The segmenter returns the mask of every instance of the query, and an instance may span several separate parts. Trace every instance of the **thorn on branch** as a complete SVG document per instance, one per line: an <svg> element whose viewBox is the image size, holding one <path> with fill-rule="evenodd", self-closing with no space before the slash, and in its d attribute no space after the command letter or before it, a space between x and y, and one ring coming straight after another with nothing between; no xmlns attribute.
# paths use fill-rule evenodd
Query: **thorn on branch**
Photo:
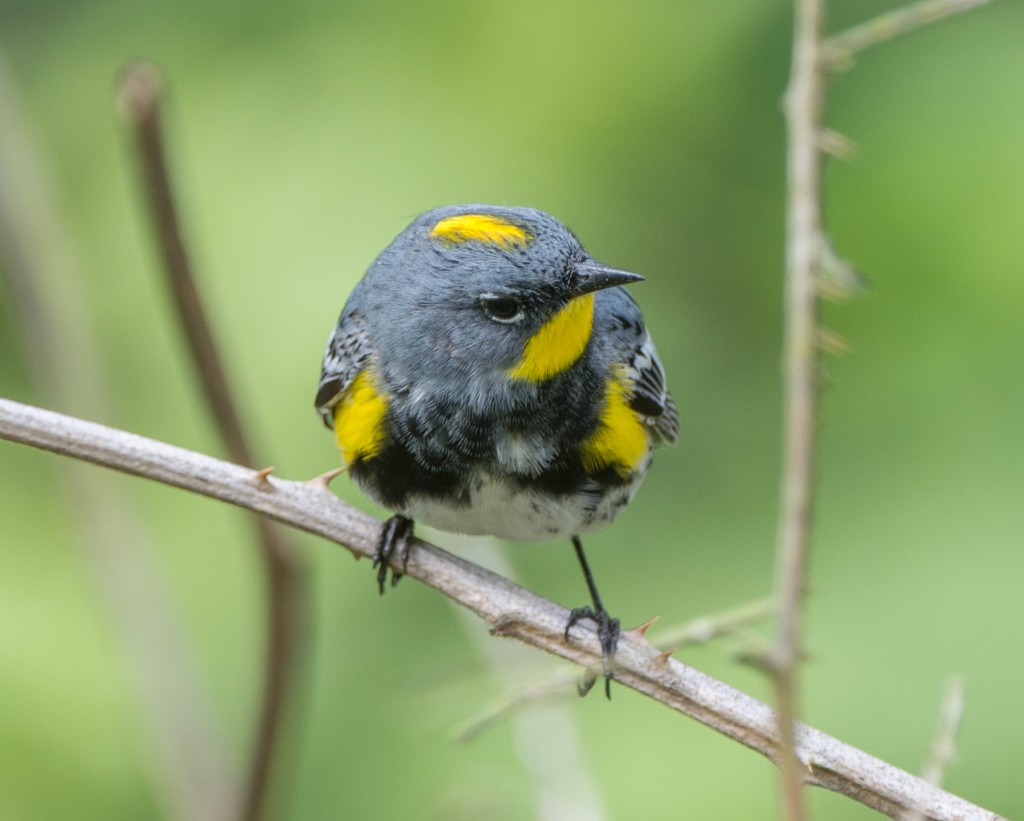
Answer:
<svg viewBox="0 0 1024 821"><path fill-rule="evenodd" d="M659 615L651 618L636 627L623 631L626 634L630 634L633 638L638 639L645 638L648 631L661 617Z"/></svg>
<svg viewBox="0 0 1024 821"><path fill-rule="evenodd" d="M816 294L821 298L834 302L840 302L862 294L870 288L869 282L860 270L850 262L840 257L836 252L829 238L825 235L821 235L818 240L814 284Z"/></svg>
<svg viewBox="0 0 1024 821"><path fill-rule="evenodd" d="M817 345L820 350L827 354L838 357L844 356L850 352L850 346L848 341L843 335L824 326L819 326L817 332Z"/></svg>
<svg viewBox="0 0 1024 821"><path fill-rule="evenodd" d="M495 622L490 630L490 635L498 637L504 637L516 634L516 628L522 623L520 619L514 616L508 615L501 615Z"/></svg>
<svg viewBox="0 0 1024 821"><path fill-rule="evenodd" d="M272 489L272 486L268 479L270 475L275 469L274 467L270 466L255 472L253 478L254 482L263 489Z"/></svg>
<svg viewBox="0 0 1024 821"><path fill-rule="evenodd" d="M311 479L307 480L307 484L325 490L329 489L329 485L332 480L346 471L348 467L342 466L319 475Z"/></svg>
<svg viewBox="0 0 1024 821"><path fill-rule="evenodd" d="M827 127L818 129L817 140L817 146L819 150L843 160L851 160L859 153L859 147L855 141L839 132Z"/></svg>

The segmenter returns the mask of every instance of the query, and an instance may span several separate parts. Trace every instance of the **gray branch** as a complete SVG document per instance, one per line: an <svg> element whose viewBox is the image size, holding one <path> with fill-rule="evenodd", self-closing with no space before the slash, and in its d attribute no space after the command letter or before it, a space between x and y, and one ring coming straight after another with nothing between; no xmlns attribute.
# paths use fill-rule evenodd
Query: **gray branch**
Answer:
<svg viewBox="0 0 1024 821"><path fill-rule="evenodd" d="M928 25L985 4L992 0L920 0L919 2L883 13L872 19L830 38L823 43L823 53L830 68L837 69L848 68L852 63L854 56L866 50L914 32Z"/></svg>
<svg viewBox="0 0 1024 821"><path fill-rule="evenodd" d="M341 501L320 481L288 481L147 438L0 398L0 437L163 483L246 508L341 545L359 557L372 556L380 523ZM568 611L495 574L425 542L416 539L405 572L461 604L489 623L495 635L510 636L578 664L594 667L600 664L600 651L594 631L577 624L568 643L562 638ZM771 707L661 653L637 631L624 633L616 657L616 681L695 719L778 763L780 756L776 724ZM838 792L893 817L912 809L935 821L998 821L1001 817L802 723L797 728L797 754L804 770L806 783Z"/></svg>

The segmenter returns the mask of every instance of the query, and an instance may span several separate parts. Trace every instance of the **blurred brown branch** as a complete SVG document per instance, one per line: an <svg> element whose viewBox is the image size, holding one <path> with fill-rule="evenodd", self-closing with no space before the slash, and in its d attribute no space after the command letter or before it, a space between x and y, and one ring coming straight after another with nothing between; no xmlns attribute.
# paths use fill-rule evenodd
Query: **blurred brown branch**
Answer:
<svg viewBox="0 0 1024 821"><path fill-rule="evenodd" d="M74 543L89 567L113 630L119 636L127 675L134 682L141 713L140 729L147 737L152 755L144 755L147 773L166 817L213 821L234 817L239 795L239 780L228 756L198 660L183 631L179 610L157 563L155 541L132 496L123 492L113 474L98 475L83 463L67 463L57 474L56 504L65 506L74 530ZM81 264L72 234L62 217L46 153L19 105L15 81L0 54L0 284L8 285L17 332L34 392L55 408L75 407L82 415L110 416L110 385L103 367L90 314L89 277Z"/></svg>
<svg viewBox="0 0 1024 821"><path fill-rule="evenodd" d="M165 151L160 106L163 83L159 70L151 63L139 60L122 70L118 89L120 107L133 132L146 203L162 259L165 276L201 390L220 437L232 462L251 466L257 464L210 324L207 318L178 215ZM267 590L267 633L261 708L240 818L254 820L266 816L273 764L282 761L280 743L289 706L294 709L302 672L310 621L309 587L305 572L287 535L262 516L253 519Z"/></svg>
<svg viewBox="0 0 1024 821"><path fill-rule="evenodd" d="M326 489L324 481L299 482L284 480L143 437L0 398L0 437L154 480L237 505L338 543L359 557L372 557L381 523L341 501ZM487 621L495 635L510 636L578 664L596 667L602 657L594 631L577 625L566 643L563 633L568 611L493 573L420 540L415 540L405 573L433 587ZM775 716L769 706L665 655L639 634L624 634L617 655L616 680L779 762L780 748ZM1000 817L804 724L796 728L796 751L807 782L849 796L860 803L894 817L914 808L935 821L970 819L997 821Z"/></svg>

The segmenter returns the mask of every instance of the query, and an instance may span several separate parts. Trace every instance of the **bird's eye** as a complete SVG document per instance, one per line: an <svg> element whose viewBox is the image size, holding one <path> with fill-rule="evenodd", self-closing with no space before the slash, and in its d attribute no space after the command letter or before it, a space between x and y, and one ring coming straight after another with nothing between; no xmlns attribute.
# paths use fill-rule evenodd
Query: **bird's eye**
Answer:
<svg viewBox="0 0 1024 821"><path fill-rule="evenodd" d="M490 294L481 295L480 303L483 310L490 318L496 321L506 323L518 322L524 316L522 304L514 298Z"/></svg>

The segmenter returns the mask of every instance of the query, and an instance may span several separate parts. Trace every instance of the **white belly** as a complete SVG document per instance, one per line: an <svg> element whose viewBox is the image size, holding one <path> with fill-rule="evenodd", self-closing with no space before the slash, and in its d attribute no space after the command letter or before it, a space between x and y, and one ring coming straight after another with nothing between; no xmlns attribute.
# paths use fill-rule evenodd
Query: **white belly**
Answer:
<svg viewBox="0 0 1024 821"><path fill-rule="evenodd" d="M470 488L468 505L449 505L435 498L424 496L410 496L402 515L441 530L474 535L491 535L512 541L534 543L566 538L596 530L610 523L629 503L642 480L642 472L634 482L607 490L599 499L588 493L550 497L516 487L504 480L485 475Z"/></svg>

